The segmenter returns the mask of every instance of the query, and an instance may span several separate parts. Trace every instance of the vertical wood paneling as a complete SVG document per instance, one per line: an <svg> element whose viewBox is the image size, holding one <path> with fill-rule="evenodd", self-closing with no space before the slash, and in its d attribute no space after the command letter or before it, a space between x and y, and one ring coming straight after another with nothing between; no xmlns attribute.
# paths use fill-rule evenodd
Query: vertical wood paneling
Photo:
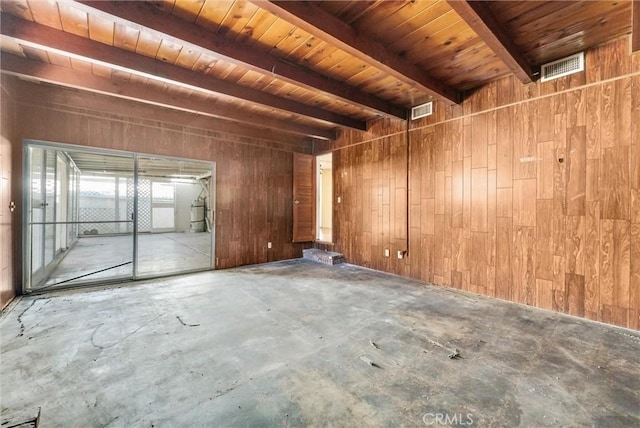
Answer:
<svg viewBox="0 0 640 428"><path fill-rule="evenodd" d="M629 222L624 220L601 220L601 230L600 275L601 291L600 298L603 312L602 317L604 322L615 322L615 320L606 318L617 318L621 310L628 310L629 300L630 268L630 245Z"/></svg>
<svg viewBox="0 0 640 428"><path fill-rule="evenodd" d="M536 199L532 196L536 194L536 179L524 179L522 180L514 180L513 195L513 213L514 225L519 226L536 226Z"/></svg>
<svg viewBox="0 0 640 428"><path fill-rule="evenodd" d="M537 200L537 208L536 223L537 227L536 240L536 278L551 281L553 280L553 228L552 230L553 202L550 200L541 200Z"/></svg>
<svg viewBox="0 0 640 428"><path fill-rule="evenodd" d="M496 164L497 174L497 186L500 188L512 187L513 144L511 126L511 108L505 108L497 111L497 137L496 141L497 151L497 160Z"/></svg>
<svg viewBox="0 0 640 428"><path fill-rule="evenodd" d="M566 284L568 301L567 300L568 313L577 316L584 316L584 296L585 292L584 281L584 276L569 273L565 273L565 280Z"/></svg>
<svg viewBox="0 0 640 428"><path fill-rule="evenodd" d="M614 147L602 150L602 157L600 160L600 184L599 193L602 199L601 208L601 217L604 219L629 219L630 194L629 181L628 158L629 152L628 147Z"/></svg>
<svg viewBox="0 0 640 428"><path fill-rule="evenodd" d="M586 189L586 142L585 138L586 130L584 126L567 128L568 155L566 160L567 164L567 177L566 206L568 215L584 215L585 211Z"/></svg>
<svg viewBox="0 0 640 428"><path fill-rule="evenodd" d="M640 158L640 90L640 76L620 76L610 70L622 67L590 61L588 75L610 80L581 87L586 78L566 79L544 87L540 84L521 85L510 76L495 83L493 91L480 88L457 116L441 115L449 121L440 123L437 118L411 130L412 145L409 205L411 251L407 262L383 257L381 249L371 253L371 266L452 287L619 325L640 328ZM357 205L338 207L339 246L351 262L360 261L367 241L401 245L394 235L401 235L394 218L402 214L395 202L405 203L401 194L393 192L406 177L372 158L370 171L379 171L379 180L359 185L352 172L363 162L357 153L365 153L367 146L376 147L383 138L357 145L356 133L351 133L353 141L338 141L346 174L335 187L365 190L370 186L381 196L378 207L364 199L347 199ZM360 216L363 209L382 219L369 238ZM623 50L620 41L599 48L598 58L618 58ZM390 166L403 164L403 153L383 150ZM483 111L496 104L509 106Z"/></svg>
<svg viewBox="0 0 640 428"><path fill-rule="evenodd" d="M629 327L633 329L640 329L640 224L632 224L630 227L630 278L629 287L630 291L629 298L630 302L629 309Z"/></svg>
<svg viewBox="0 0 640 428"><path fill-rule="evenodd" d="M487 174L488 172L486 168L475 168L471 170L471 230L477 232L487 232L488 189L487 188Z"/></svg>
<svg viewBox="0 0 640 428"><path fill-rule="evenodd" d="M511 252L512 254L512 277L514 292L513 299L517 302L535 306L535 227L514 226L513 237Z"/></svg>
<svg viewBox="0 0 640 428"><path fill-rule="evenodd" d="M584 266L585 288L585 301L584 305L586 317L592 319L598 319L598 314L600 302L600 282L599 273L600 267L599 263L600 243L600 215L599 202L587 202L584 232Z"/></svg>
<svg viewBox="0 0 640 428"><path fill-rule="evenodd" d="M451 221L451 226L454 228L463 228L463 201L464 203L463 160L452 162L452 176L451 199L452 206Z"/></svg>
<svg viewBox="0 0 640 428"><path fill-rule="evenodd" d="M537 199L553 199L554 164L554 153L553 148L554 142L550 140L538 144L537 149Z"/></svg>
<svg viewBox="0 0 640 428"><path fill-rule="evenodd" d="M567 216L566 219L565 235L566 239L565 248L565 272L568 273L584 275L584 246L585 222L583 216Z"/></svg>

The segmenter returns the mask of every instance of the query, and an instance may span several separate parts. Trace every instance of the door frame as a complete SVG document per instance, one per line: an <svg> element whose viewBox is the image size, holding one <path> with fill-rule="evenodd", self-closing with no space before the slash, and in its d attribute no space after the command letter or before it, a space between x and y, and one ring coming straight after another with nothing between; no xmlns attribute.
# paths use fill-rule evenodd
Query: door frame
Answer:
<svg viewBox="0 0 640 428"><path fill-rule="evenodd" d="M134 168L134 213L137 213L137 182L138 178L137 167L139 157L160 158L171 160L208 164L211 171L211 186L209 190L211 221L210 243L211 253L208 268L161 274L138 276L136 271L137 259L137 218L134 214L133 248L133 267L131 276L108 279L90 280L74 282L67 285L53 288L55 290L101 284L117 283L134 280L143 280L170 276L178 274L183 274L216 269L216 249L215 245L216 225L216 162L197 159L193 159L170 156L103 148L98 148L81 145L62 143L33 139L24 139L22 143L22 214L21 218L22 224L21 230L22 238L22 294L37 293L52 290L48 288L32 289L30 244L31 234L29 233L30 181L29 158L28 151L31 146L60 151L77 151L97 154L129 156L133 156Z"/></svg>

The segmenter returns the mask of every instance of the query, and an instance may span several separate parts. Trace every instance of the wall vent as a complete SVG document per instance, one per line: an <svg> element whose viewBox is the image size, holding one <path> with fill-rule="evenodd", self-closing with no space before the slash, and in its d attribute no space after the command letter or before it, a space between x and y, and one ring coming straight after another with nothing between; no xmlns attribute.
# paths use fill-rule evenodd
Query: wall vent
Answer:
<svg viewBox="0 0 640 428"><path fill-rule="evenodd" d="M558 60L542 65L541 70L541 82L552 80L564 76L580 72L584 70L584 53L583 52Z"/></svg>
<svg viewBox="0 0 640 428"><path fill-rule="evenodd" d="M431 115L433 112L433 102L429 102L424 104L413 107L412 106L411 113L411 120L414 120Z"/></svg>

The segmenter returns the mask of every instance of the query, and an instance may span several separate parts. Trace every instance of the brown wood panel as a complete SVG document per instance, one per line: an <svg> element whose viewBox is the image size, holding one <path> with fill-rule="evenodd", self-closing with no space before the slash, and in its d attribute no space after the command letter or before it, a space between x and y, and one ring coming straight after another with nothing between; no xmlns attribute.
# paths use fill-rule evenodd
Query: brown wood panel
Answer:
<svg viewBox="0 0 640 428"><path fill-rule="evenodd" d="M549 200L539 199L537 202L537 209L536 220L537 224L536 233L536 269L535 274L536 278L551 281L553 280L553 256L554 252L553 243L553 224L552 220L553 214L553 201Z"/></svg>
<svg viewBox="0 0 640 428"><path fill-rule="evenodd" d="M463 228L463 214L464 192L464 183L463 160L452 162L452 178L451 199L452 203L451 222L451 226L455 228Z"/></svg>
<svg viewBox="0 0 640 428"><path fill-rule="evenodd" d="M584 317L585 280L584 276L568 273L565 275L565 279L567 291L567 308L569 314Z"/></svg>
<svg viewBox="0 0 640 428"><path fill-rule="evenodd" d="M629 302L630 268L630 243L629 222L624 220L613 220L603 219L600 223L601 242L600 261L600 304L623 309L628 308ZM605 319L604 312L602 316L605 322L611 322Z"/></svg>
<svg viewBox="0 0 640 428"><path fill-rule="evenodd" d="M614 106L614 144L617 146L626 146L631 144L631 126L632 108L631 89L632 83L631 79L619 79L615 81L614 89L615 93Z"/></svg>
<svg viewBox="0 0 640 428"><path fill-rule="evenodd" d="M471 230L475 232L488 232L488 172L487 168L473 168L471 171Z"/></svg>
<svg viewBox="0 0 640 428"><path fill-rule="evenodd" d="M554 156L553 141L548 141L537 144L537 199L552 199L553 197L554 161L555 162Z"/></svg>
<svg viewBox="0 0 640 428"><path fill-rule="evenodd" d="M565 272L575 274L584 275L584 252L585 230L585 216L566 216L566 225L565 229L566 233L565 254Z"/></svg>
<svg viewBox="0 0 640 428"><path fill-rule="evenodd" d="M535 227L515 226L513 232L513 238L511 252L512 257L511 264L512 268L513 294L513 300L519 303L530 305L535 305L535 263L536 265L535 256Z"/></svg>
<svg viewBox="0 0 640 428"><path fill-rule="evenodd" d="M497 206L496 211L496 217L512 217L513 213L513 195L512 197L513 189L511 188L496 188L496 202Z"/></svg>
<svg viewBox="0 0 640 428"><path fill-rule="evenodd" d="M586 89L586 133L587 159L597 159L600 157L601 137L600 123L601 111L601 86L591 86Z"/></svg>
<svg viewBox="0 0 640 428"><path fill-rule="evenodd" d="M513 179L519 179L536 178L536 173L537 141L535 135L535 129L534 118L537 113L537 109L534 103L523 103L515 106L512 121L513 132L512 136L513 146Z"/></svg>
<svg viewBox="0 0 640 428"><path fill-rule="evenodd" d="M513 220L515 226L536 226L536 200L534 196L536 193L536 179L524 179L522 180L514 180L513 195Z"/></svg>
<svg viewBox="0 0 640 428"><path fill-rule="evenodd" d="M564 217L566 214L566 164L565 160L566 152L565 148L559 148L555 150L553 197L553 213L554 255L560 256L564 256L565 232L565 224Z"/></svg>
<svg viewBox="0 0 640 428"><path fill-rule="evenodd" d="M600 162L600 182L599 193L601 196L601 219L629 219L630 196L629 185L629 171L627 167L629 156L629 147L613 147L602 150L602 156Z"/></svg>
<svg viewBox="0 0 640 428"><path fill-rule="evenodd" d="M584 305L586 317L592 319L598 319L599 314L600 296L599 298L600 284L599 271L600 267L599 263L600 243L600 215L599 202L587 202L587 206L585 219L584 254L585 299Z"/></svg>
<svg viewBox="0 0 640 428"><path fill-rule="evenodd" d="M628 327L633 329L640 330L640 224L632 224L630 227L630 266L629 297L630 301L629 310L629 316Z"/></svg>
<svg viewBox="0 0 640 428"><path fill-rule="evenodd" d="M465 157L463 161L463 199L463 226L466 230L470 230L471 226L471 216L472 194L472 182L471 157Z"/></svg>
<svg viewBox="0 0 640 428"><path fill-rule="evenodd" d="M553 308L553 281L541 279L536 278L536 298L537 306L541 308L552 310Z"/></svg>
<svg viewBox="0 0 640 428"><path fill-rule="evenodd" d="M487 252L487 241L488 237L486 233L476 232L472 232L471 237L471 254L473 254L470 263L470 270L471 274L470 279L472 285L479 287L486 288L487 284L487 271L488 267Z"/></svg>
<svg viewBox="0 0 640 428"><path fill-rule="evenodd" d="M566 200L567 215L585 215L586 187L586 137L585 139L586 130L585 126L569 127L567 133L568 155L566 161L567 167L567 180Z"/></svg>
<svg viewBox="0 0 640 428"><path fill-rule="evenodd" d="M471 130L472 128L472 150L471 154L472 160L472 168L487 167L488 165L487 159L488 131L487 123L488 119L488 114L481 114L476 116L472 117Z"/></svg>
<svg viewBox="0 0 640 428"><path fill-rule="evenodd" d="M632 110L631 133L631 144L630 149L631 151L629 159L630 163L630 174L631 186L636 189L640 189L640 75L637 75L632 78ZM640 54L635 53L635 57L638 59L639 69L640 72Z"/></svg>
<svg viewBox="0 0 640 428"><path fill-rule="evenodd" d="M570 91L566 93L567 126L570 128L585 126L586 107L585 98L585 90L576 90L574 91Z"/></svg>
<svg viewBox="0 0 640 428"><path fill-rule="evenodd" d="M585 187L586 197L586 202L596 201L600 199L599 190L599 159L588 159L586 162L586 183Z"/></svg>
<svg viewBox="0 0 640 428"><path fill-rule="evenodd" d="M554 256L554 261L553 268L554 274L553 285L552 308L554 311L563 312L567 312L567 295L564 268L565 265L563 256Z"/></svg>
<svg viewBox="0 0 640 428"><path fill-rule="evenodd" d="M435 171L435 204L436 214L445 214L445 171Z"/></svg>
<svg viewBox="0 0 640 428"><path fill-rule="evenodd" d="M497 160L496 164L497 168L497 185L499 188L512 187L513 144L512 135L511 108L507 108L498 110L496 119L497 123L497 133L496 142Z"/></svg>
<svg viewBox="0 0 640 428"><path fill-rule="evenodd" d="M640 189L631 189L630 204L630 211L631 217L630 219L632 223L640 224Z"/></svg>

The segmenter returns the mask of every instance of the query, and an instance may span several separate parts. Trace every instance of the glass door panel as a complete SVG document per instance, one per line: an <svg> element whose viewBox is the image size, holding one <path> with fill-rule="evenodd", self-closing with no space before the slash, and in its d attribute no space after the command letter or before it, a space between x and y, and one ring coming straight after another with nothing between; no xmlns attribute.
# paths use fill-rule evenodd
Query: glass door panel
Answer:
<svg viewBox="0 0 640 428"><path fill-rule="evenodd" d="M28 242L31 243L30 249L27 253L29 257L28 265L30 265L28 271L32 280L37 281L42 278L44 269L44 226L42 223L44 220L44 206L45 202L44 195L44 150L40 148L30 147L27 154L29 165L29 180L30 184L29 189L30 196L27 200L27 217L30 225L27 229Z"/></svg>
<svg viewBox="0 0 640 428"><path fill-rule="evenodd" d="M45 266L51 264L55 255L55 244L56 226L55 222L56 184L56 154L55 150L44 150L45 162L45 175L44 210L45 225L44 232L45 237L44 242L44 260Z"/></svg>
<svg viewBox="0 0 640 428"><path fill-rule="evenodd" d="M138 161L138 240L137 276L141 277L206 269L212 267L212 237L210 223L205 221L205 215L210 215L211 196L209 183L212 175L211 164L155 157L139 156Z"/></svg>
<svg viewBox="0 0 640 428"><path fill-rule="evenodd" d="M38 289L73 285L106 280L133 278L133 202L129 202L126 181L133 181L133 155L109 155L97 152L64 150L57 147L30 145L28 151L30 189L28 213L29 229L27 241L31 258L30 277L27 281L27 288Z"/></svg>

